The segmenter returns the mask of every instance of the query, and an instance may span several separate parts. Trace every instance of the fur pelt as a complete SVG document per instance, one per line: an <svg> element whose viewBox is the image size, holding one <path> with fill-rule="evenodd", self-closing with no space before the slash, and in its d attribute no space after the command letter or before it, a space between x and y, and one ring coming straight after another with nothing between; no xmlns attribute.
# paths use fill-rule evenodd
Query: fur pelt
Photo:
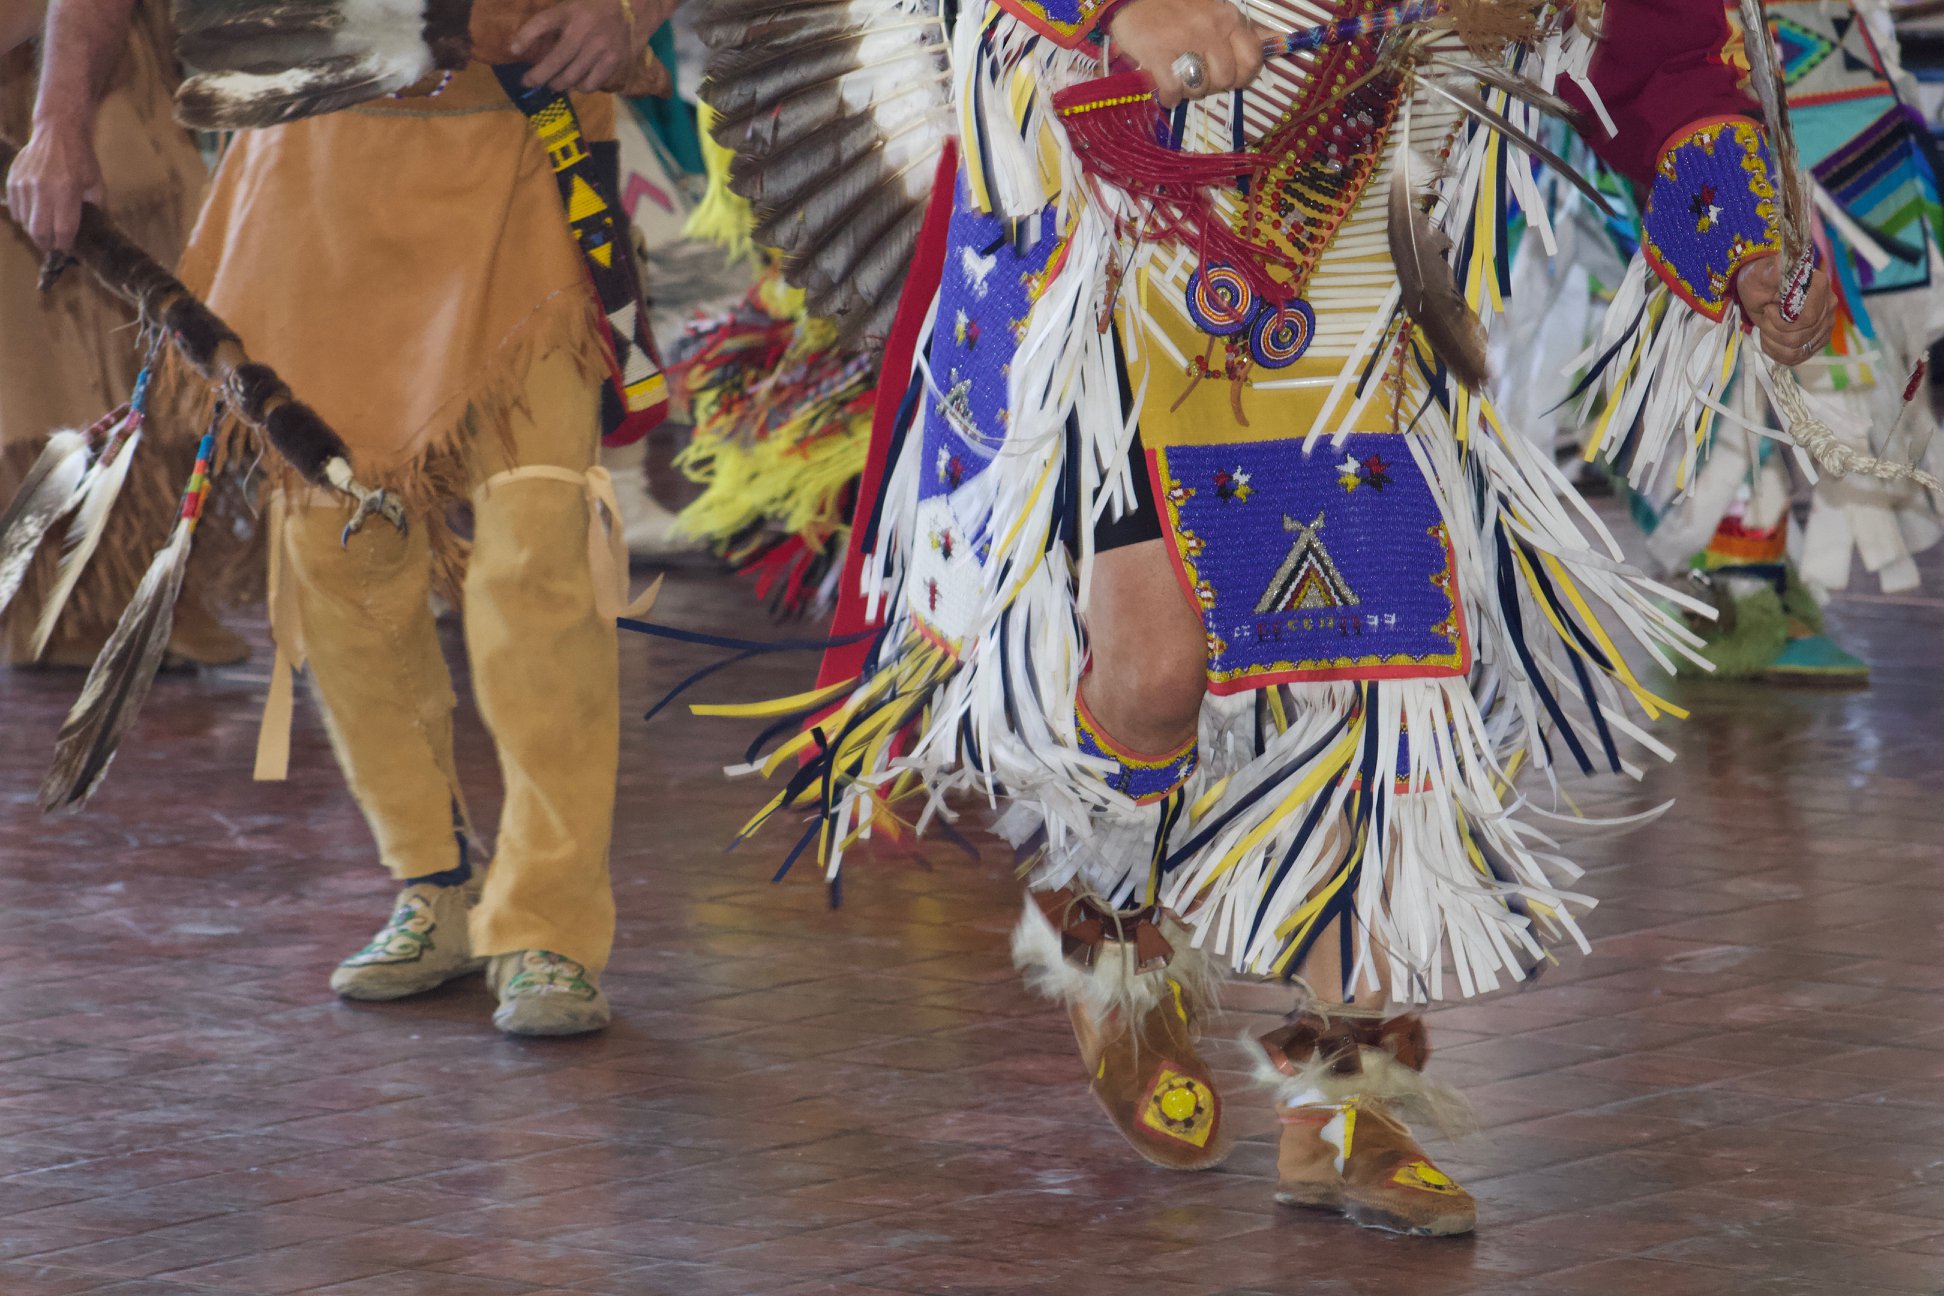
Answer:
<svg viewBox="0 0 1944 1296"><path fill-rule="evenodd" d="M1294 1066L1293 1073L1280 1070L1257 1040L1244 1037L1255 1080L1271 1092L1278 1107L1336 1107L1354 1100L1382 1102L1405 1121L1428 1125L1450 1138L1476 1130L1476 1118L1470 1103L1459 1091L1402 1063L1387 1050L1367 1047L1359 1049L1359 1069L1347 1073L1331 1059L1319 1055Z"/></svg>
<svg viewBox="0 0 1944 1296"><path fill-rule="evenodd" d="M1191 932L1170 915L1162 914L1157 926L1174 951L1165 967L1138 973L1133 942L1104 940L1091 969L1075 965L1063 955L1060 934L1029 894L1011 940L1013 960L1032 991L1063 1004L1079 1004L1098 1020L1116 1009L1140 1017L1161 1001L1171 982L1178 987L1191 1016L1200 1021L1218 1011L1222 972L1218 965L1191 944Z"/></svg>

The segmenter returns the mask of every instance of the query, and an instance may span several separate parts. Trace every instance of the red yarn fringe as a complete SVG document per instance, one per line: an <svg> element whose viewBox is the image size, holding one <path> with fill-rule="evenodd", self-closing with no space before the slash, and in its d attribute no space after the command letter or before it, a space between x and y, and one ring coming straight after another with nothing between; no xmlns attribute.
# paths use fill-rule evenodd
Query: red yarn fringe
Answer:
<svg viewBox="0 0 1944 1296"><path fill-rule="evenodd" d="M1275 164L1274 155L1244 152L1186 152L1168 145L1168 120L1154 96L1154 81L1143 71L1129 71L1095 79L1054 93L1053 100L1085 175L1108 183L1149 205L1150 212L1136 234L1148 241L1179 241L1197 250L1202 265L1226 263L1235 267L1263 299L1279 305L1296 296L1291 286L1270 273L1273 266L1295 273L1296 263L1278 248L1249 240L1236 233L1215 209L1212 191L1258 174Z"/></svg>

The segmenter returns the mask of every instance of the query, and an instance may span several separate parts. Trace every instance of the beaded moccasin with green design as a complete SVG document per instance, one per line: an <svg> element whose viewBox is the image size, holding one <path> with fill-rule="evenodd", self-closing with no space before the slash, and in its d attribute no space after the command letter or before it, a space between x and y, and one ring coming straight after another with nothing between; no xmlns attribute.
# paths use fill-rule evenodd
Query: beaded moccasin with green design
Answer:
<svg viewBox="0 0 1944 1296"><path fill-rule="evenodd" d="M545 950L524 950L492 957L487 975L501 1002L493 1017L495 1027L512 1036L566 1036L598 1031L610 1023L609 1003L599 987L597 975L579 962Z"/></svg>
<svg viewBox="0 0 1944 1296"><path fill-rule="evenodd" d="M398 895L389 920L362 949L343 961L330 977L331 989L343 998L366 1001L384 1001L424 993L451 980L481 970L485 960L472 956L468 933L468 914L478 893L477 874L473 882L447 886L420 883L406 886Z"/></svg>

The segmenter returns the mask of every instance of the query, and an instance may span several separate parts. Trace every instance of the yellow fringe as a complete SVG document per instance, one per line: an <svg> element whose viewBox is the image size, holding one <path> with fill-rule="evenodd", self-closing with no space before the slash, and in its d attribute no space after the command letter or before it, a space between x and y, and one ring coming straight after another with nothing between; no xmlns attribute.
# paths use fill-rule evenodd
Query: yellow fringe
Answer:
<svg viewBox="0 0 1944 1296"><path fill-rule="evenodd" d="M732 261L755 258L757 250L751 238L755 218L750 204L729 187L729 169L734 153L717 142L712 133L716 115L706 102L698 102L698 127L706 175L706 191L683 227L683 236L712 243L722 248Z"/></svg>

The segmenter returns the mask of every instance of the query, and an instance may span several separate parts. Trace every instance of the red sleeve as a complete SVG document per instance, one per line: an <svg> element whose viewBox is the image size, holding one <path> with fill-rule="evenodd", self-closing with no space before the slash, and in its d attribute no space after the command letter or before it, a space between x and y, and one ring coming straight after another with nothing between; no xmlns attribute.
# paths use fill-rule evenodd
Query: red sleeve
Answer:
<svg viewBox="0 0 1944 1296"><path fill-rule="evenodd" d="M1756 118L1756 106L1740 88L1738 74L1721 56L1732 35L1721 0L1607 0L1602 35L1590 64L1589 77L1618 133L1610 137L1578 85L1566 81L1560 94L1582 114L1581 135L1604 162L1639 185L1650 185L1663 150L1682 128L1699 120L1735 116Z"/></svg>

